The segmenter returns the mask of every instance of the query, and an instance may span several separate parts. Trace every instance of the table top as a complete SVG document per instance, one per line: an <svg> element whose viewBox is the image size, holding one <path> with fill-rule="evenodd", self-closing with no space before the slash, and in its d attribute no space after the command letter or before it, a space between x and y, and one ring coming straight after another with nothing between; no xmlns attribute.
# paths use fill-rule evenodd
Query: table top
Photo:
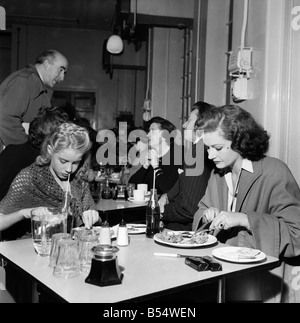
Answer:
<svg viewBox="0 0 300 323"><path fill-rule="evenodd" d="M184 258L176 258L156 256L153 252L182 253L197 256L211 255L213 249L225 245L218 243L214 245L200 248L186 249L174 248L156 243L153 239L146 237L144 233L137 235L130 235L130 242L129 246L119 248L117 255L118 263L124 275L121 284L101 287L85 283L86 274L82 274L78 277L69 279L54 278L53 271L49 266L49 257L39 257L34 251L31 239L27 239L5 242L0 242L0 253L5 259L14 264L22 271L30 275L34 281L42 284L57 296L61 300L72 303L112 303L125 301L129 302L150 299L155 296L159 296L217 280L221 278L258 270L273 268L278 265L278 259L267 256L265 262L246 264L221 261L224 270L217 272L206 271L199 272L187 266ZM113 241L113 246L117 242Z"/></svg>
<svg viewBox="0 0 300 323"><path fill-rule="evenodd" d="M136 204L129 201L121 200L106 199L102 199L100 200L99 200L96 206L98 210L103 212L110 211L134 208L144 208L146 207L146 203L145 205Z"/></svg>

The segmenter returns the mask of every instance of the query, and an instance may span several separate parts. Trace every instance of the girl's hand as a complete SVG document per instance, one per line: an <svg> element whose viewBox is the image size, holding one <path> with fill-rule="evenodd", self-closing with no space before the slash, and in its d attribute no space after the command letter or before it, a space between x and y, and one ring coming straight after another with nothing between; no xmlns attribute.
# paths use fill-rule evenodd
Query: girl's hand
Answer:
<svg viewBox="0 0 300 323"><path fill-rule="evenodd" d="M32 210L36 210L37 214L42 215L49 215L53 213L46 207L37 207L35 208L31 208L23 209L19 211L22 215L25 218L29 219L31 218L31 214Z"/></svg>
<svg viewBox="0 0 300 323"><path fill-rule="evenodd" d="M89 229L91 228L93 224L97 222L99 219L99 215L98 211L92 210L88 210L83 212L82 219L84 223L86 228Z"/></svg>

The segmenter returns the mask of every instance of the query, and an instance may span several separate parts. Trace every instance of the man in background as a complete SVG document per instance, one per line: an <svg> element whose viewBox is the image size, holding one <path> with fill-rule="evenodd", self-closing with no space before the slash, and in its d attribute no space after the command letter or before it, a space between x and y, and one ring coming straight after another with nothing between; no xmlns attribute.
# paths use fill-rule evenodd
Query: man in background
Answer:
<svg viewBox="0 0 300 323"><path fill-rule="evenodd" d="M68 62L64 55L56 50L46 50L37 57L34 65L31 64L24 68L13 73L6 78L0 86L0 144L7 146L10 144L22 144L28 141L28 136L24 128L27 129L29 124L37 114L41 106L47 107L51 107L51 99L53 92L52 88L58 83L63 81L66 72L68 68Z"/></svg>
<svg viewBox="0 0 300 323"><path fill-rule="evenodd" d="M184 172L181 173L177 181L171 189L160 197L159 202L162 220L165 228L172 230L183 231L191 231L194 215L198 208L198 204L205 192L208 180L214 164L207 157L207 153L203 146L202 134L197 132L197 125L201 122L202 114L211 109L212 105L205 102L199 101L194 104L188 120L182 127L186 130L185 136L185 140L191 143L190 152L197 161L195 164L191 165L184 163ZM196 164L200 164L202 170L200 174L195 174L198 172L189 172L197 169L194 168L200 166Z"/></svg>

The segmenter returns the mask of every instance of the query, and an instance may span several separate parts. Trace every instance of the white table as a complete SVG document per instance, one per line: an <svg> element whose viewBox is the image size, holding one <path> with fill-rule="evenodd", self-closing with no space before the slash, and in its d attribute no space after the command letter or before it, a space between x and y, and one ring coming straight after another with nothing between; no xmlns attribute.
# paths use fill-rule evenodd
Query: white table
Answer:
<svg viewBox="0 0 300 323"><path fill-rule="evenodd" d="M104 199L100 199L97 204L97 209L99 210L99 214L102 220L103 221L107 220L111 226L118 224L123 219L128 223L145 223L146 214L145 216L146 208L146 204L141 205L133 203L129 201L122 200Z"/></svg>
<svg viewBox="0 0 300 323"><path fill-rule="evenodd" d="M170 293L213 282L220 282L216 303L223 301L224 286L222 283L226 277L261 270L275 268L278 264L278 258L268 257L264 262L248 264L221 262L224 270L217 272L208 271L198 272L184 264L184 258L172 258L155 256L154 252L182 253L196 256L211 255L212 249L224 245L220 244L212 246L194 249L179 249L157 244L154 240L142 235L130 235L130 245L126 247L121 247L117 255L119 265L122 269L124 276L121 284L112 286L100 287L85 283L86 274L70 279L63 279L55 278L52 274L52 270L48 265L49 259L38 256L34 251L31 239L19 240L0 243L0 254L6 260L18 268L20 272L30 277L32 281L43 286L60 301L72 303L101 303L134 302L147 300L157 296L166 296ZM198 292L201 293L201 287Z"/></svg>
<svg viewBox="0 0 300 323"><path fill-rule="evenodd" d="M144 210L147 204L146 203L142 205L133 203L129 201L121 200L106 199L102 199L98 201L96 206L99 211L104 212L119 210L132 209L140 208L140 209Z"/></svg>

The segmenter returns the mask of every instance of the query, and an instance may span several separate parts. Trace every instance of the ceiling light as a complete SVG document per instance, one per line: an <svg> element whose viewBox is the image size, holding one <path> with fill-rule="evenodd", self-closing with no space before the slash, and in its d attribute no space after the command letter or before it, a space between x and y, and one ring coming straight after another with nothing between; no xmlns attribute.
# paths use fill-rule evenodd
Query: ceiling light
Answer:
<svg viewBox="0 0 300 323"><path fill-rule="evenodd" d="M116 35L113 35L108 39L106 47L108 52L109 52L112 54L118 54L122 52L123 48L123 42L120 36Z"/></svg>

